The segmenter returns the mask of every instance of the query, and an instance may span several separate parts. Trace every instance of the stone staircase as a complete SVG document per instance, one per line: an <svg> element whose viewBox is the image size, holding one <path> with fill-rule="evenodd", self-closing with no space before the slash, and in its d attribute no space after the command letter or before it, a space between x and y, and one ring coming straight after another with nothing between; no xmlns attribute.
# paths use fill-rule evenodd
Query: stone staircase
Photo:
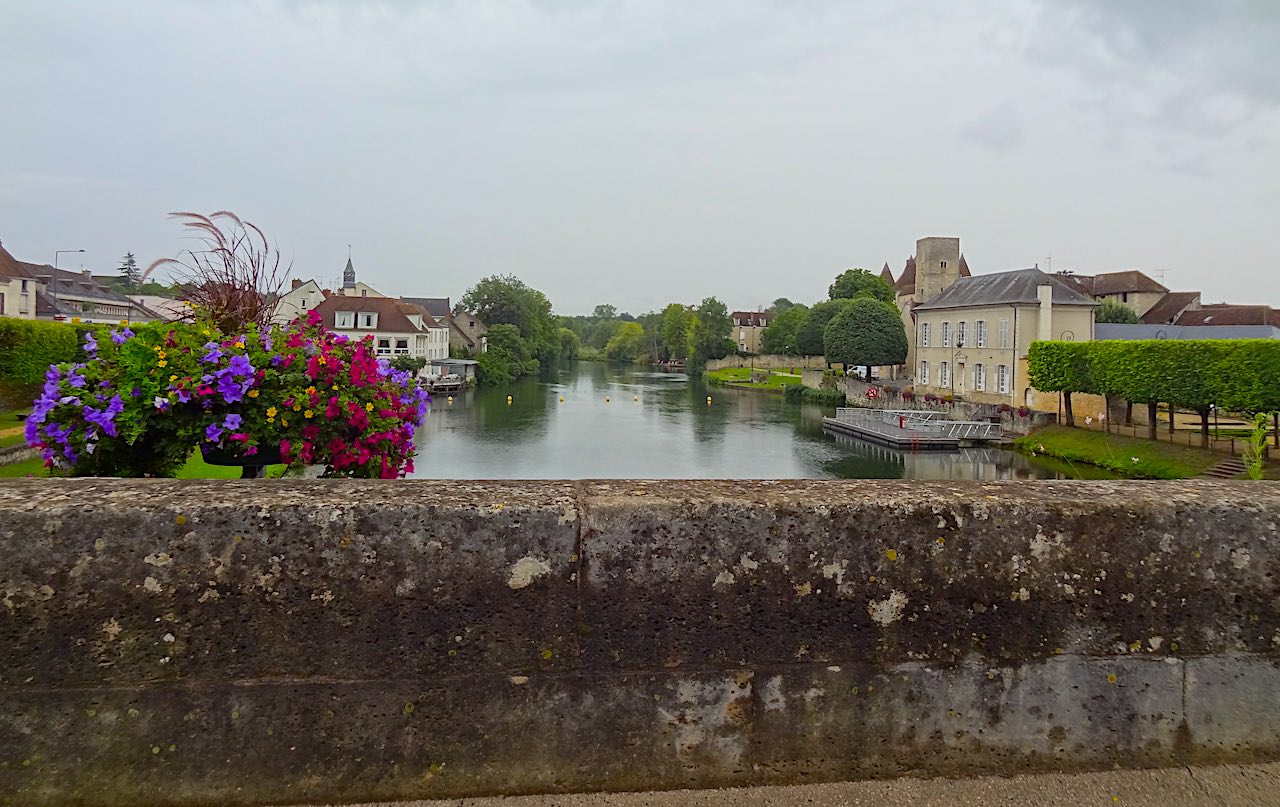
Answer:
<svg viewBox="0 0 1280 807"><path fill-rule="evenodd" d="M1199 478L1234 479L1241 477L1246 471L1246 467L1243 461L1237 457L1233 457L1223 460L1211 468L1201 474Z"/></svg>

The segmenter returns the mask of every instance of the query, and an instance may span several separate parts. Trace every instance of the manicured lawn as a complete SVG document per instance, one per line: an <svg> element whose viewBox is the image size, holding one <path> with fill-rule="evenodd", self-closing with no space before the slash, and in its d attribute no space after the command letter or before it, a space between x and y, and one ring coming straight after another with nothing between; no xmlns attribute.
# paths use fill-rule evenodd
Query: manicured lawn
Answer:
<svg viewBox="0 0 1280 807"><path fill-rule="evenodd" d="M0 447L21 444L25 439L22 430L25 425L24 421L18 418L20 414L26 414L30 412L30 408L22 410L0 411ZM5 434L12 431L14 434Z"/></svg>
<svg viewBox="0 0 1280 807"><path fill-rule="evenodd" d="M1168 479L1195 477L1224 459L1226 455L1180 445L1119 436L1096 431L1058 426L1049 426L1016 440L1015 444L1019 449L1075 462L1087 463L1109 469L1126 477Z"/></svg>
<svg viewBox="0 0 1280 807"><path fill-rule="evenodd" d="M800 384L802 379L798 372L794 374L784 371L771 371L765 382L751 382L751 368L726 368L720 370L707 372L706 376L710 381L744 389L765 389L779 391L788 386Z"/></svg>

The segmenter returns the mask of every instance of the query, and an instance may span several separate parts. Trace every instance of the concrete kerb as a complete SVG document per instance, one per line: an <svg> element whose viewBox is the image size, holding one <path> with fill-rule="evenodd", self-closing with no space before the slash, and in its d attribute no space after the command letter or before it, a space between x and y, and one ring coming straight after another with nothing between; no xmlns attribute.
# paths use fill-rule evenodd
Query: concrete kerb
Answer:
<svg viewBox="0 0 1280 807"><path fill-rule="evenodd" d="M522 483L187 482L102 480L13 480L0 488L0 721L0 804L252 804L763 784L923 774L1060 770L1269 759L1280 753L1277 590L1280 486L1263 483L536 482Z"/></svg>

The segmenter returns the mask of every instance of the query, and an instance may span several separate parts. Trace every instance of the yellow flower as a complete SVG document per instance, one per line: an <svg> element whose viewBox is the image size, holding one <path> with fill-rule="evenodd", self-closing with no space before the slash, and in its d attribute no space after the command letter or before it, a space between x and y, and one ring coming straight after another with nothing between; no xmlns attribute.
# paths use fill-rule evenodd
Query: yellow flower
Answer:
<svg viewBox="0 0 1280 807"><path fill-rule="evenodd" d="M312 410L308 409L304 412L304 417L308 419L312 418L314 414Z"/></svg>
<svg viewBox="0 0 1280 807"><path fill-rule="evenodd" d="M270 424L274 424L275 420L274 417L268 417L266 421Z"/></svg>
<svg viewBox="0 0 1280 807"><path fill-rule="evenodd" d="M169 382L172 383L176 381L178 377L177 375L171 375L169 378Z"/></svg>
<svg viewBox="0 0 1280 807"><path fill-rule="evenodd" d="M282 425L286 427L287 427L289 422L286 418L282 418Z"/></svg>
<svg viewBox="0 0 1280 807"><path fill-rule="evenodd" d="M255 398L259 397L260 391L257 389L252 389L247 393L250 398Z"/></svg>
<svg viewBox="0 0 1280 807"><path fill-rule="evenodd" d="M310 386L304 391L308 394L313 394L317 391L315 387L314 386Z"/></svg>
<svg viewBox="0 0 1280 807"><path fill-rule="evenodd" d="M269 418L273 418L277 415L278 411L277 407L272 406L267 409L267 415Z"/></svg>
<svg viewBox="0 0 1280 807"><path fill-rule="evenodd" d="M203 329L202 334L207 336L211 333L209 329Z"/></svg>
<svg viewBox="0 0 1280 807"><path fill-rule="evenodd" d="M293 411L301 411L301 407L302 408L300 404L296 404L292 407Z"/></svg>
<svg viewBox="0 0 1280 807"><path fill-rule="evenodd" d="M367 412L373 412L374 408L374 407L373 403L369 402L371 403L366 403L365 408Z"/></svg>
<svg viewBox="0 0 1280 807"><path fill-rule="evenodd" d="M336 385L334 385L330 388L335 391L338 390L338 386Z"/></svg>
<svg viewBox="0 0 1280 807"><path fill-rule="evenodd" d="M167 366L167 361L163 360L161 360L157 362L158 367L159 367L163 368Z"/></svg>
<svg viewBox="0 0 1280 807"><path fill-rule="evenodd" d="M166 358L166 354L163 350L159 350L157 353L157 357L160 359L164 359Z"/></svg>
<svg viewBox="0 0 1280 807"><path fill-rule="evenodd" d="M318 357L317 358L317 363L322 366L326 365L326 360L324 356L320 356Z"/></svg>
<svg viewBox="0 0 1280 807"><path fill-rule="evenodd" d="M245 343L242 341L238 341L234 343L234 347L242 349L245 347Z"/></svg>

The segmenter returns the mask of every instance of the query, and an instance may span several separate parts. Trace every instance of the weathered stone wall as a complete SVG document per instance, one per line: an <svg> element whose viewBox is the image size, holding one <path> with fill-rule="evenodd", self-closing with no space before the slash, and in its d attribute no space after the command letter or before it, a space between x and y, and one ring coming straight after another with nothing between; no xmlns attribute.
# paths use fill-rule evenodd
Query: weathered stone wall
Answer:
<svg viewBox="0 0 1280 807"><path fill-rule="evenodd" d="M267 804L593 789L638 789L978 771L1006 772L1272 758L1280 755L1280 486L1269 483L536 482L532 483L12 480L0 491L0 803L28 805Z"/></svg>
<svg viewBox="0 0 1280 807"><path fill-rule="evenodd" d="M753 356L740 356L735 354L721 359L709 359L706 364L706 370L711 371L727 368L735 368L752 367L762 369L806 368L826 368L825 359L821 356L795 356L779 354L764 354Z"/></svg>

